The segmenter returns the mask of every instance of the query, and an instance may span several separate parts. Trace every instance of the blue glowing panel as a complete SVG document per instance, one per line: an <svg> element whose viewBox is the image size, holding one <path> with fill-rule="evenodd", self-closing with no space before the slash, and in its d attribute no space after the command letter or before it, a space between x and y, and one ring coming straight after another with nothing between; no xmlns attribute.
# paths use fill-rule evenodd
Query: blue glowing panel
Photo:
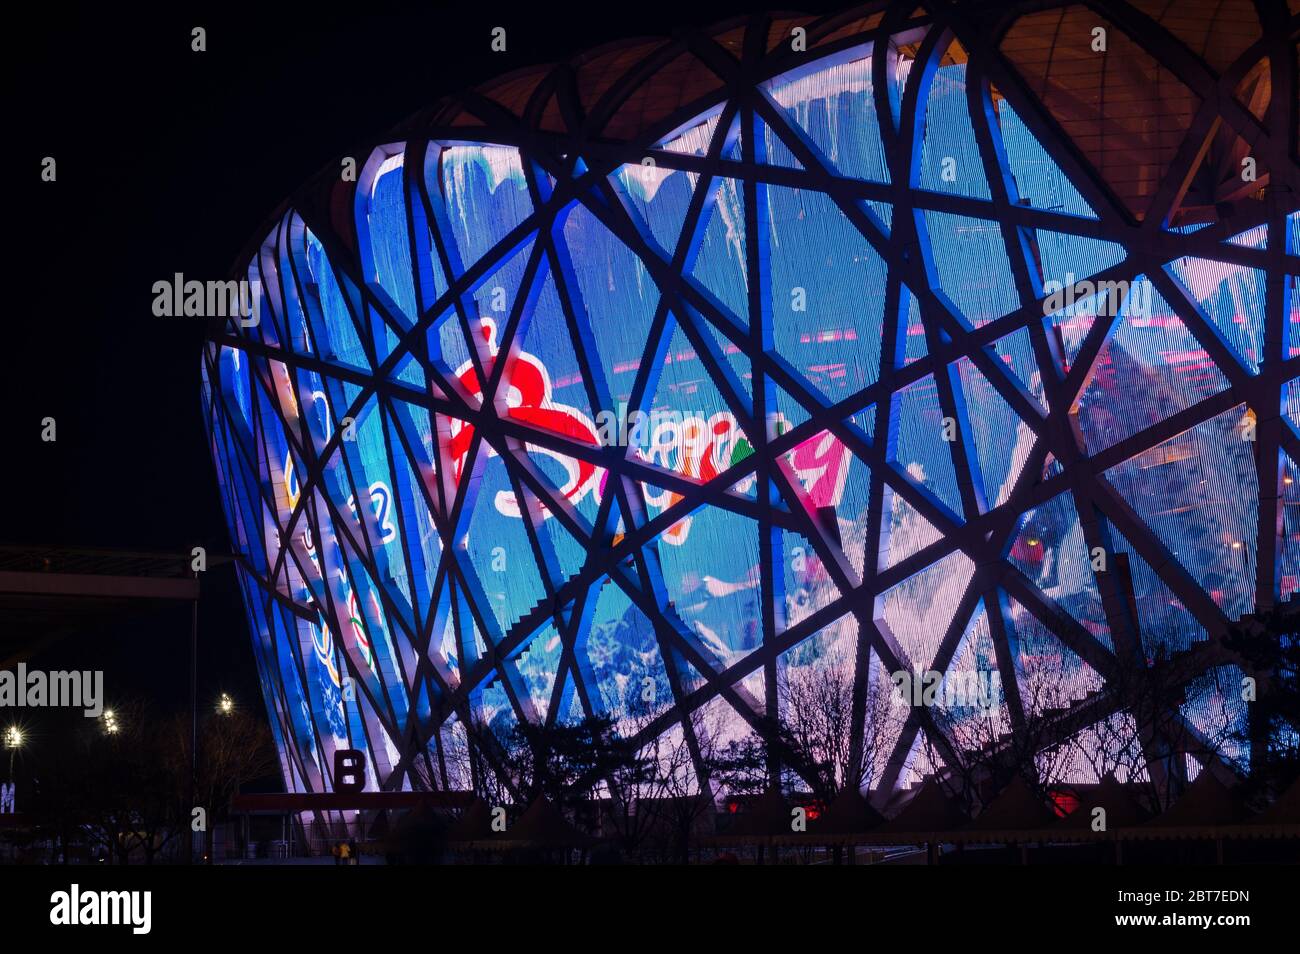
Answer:
<svg viewBox="0 0 1300 954"><path fill-rule="evenodd" d="M975 199L990 200L991 194L984 172L967 102L966 68L965 63L939 67L931 82L920 159L917 185L926 190L959 195Z"/></svg>
<svg viewBox="0 0 1300 954"><path fill-rule="evenodd" d="M998 104L997 113L1000 131L1017 199L1033 208L1093 219L1097 215L1039 140L1023 121L1008 101L1003 100Z"/></svg>
<svg viewBox="0 0 1300 954"><path fill-rule="evenodd" d="M807 73L790 74L773 80L767 87L771 96L783 109L787 118L840 175L878 182L890 182L890 176L879 132L870 57L862 57ZM782 158L788 150L779 145L771 146L774 157Z"/></svg>
<svg viewBox="0 0 1300 954"><path fill-rule="evenodd" d="M1094 453L1164 421L1171 416L1223 390L1229 382L1178 313L1143 275L1133 283L1133 290L1123 302L1108 339L1092 369L1091 378L1079 401L1078 422L1089 451Z"/></svg>
<svg viewBox="0 0 1300 954"><path fill-rule="evenodd" d="M878 375L884 303L873 291L883 286L886 274L884 262L842 211L822 193L772 187L767 190L772 251L770 281L774 349L806 377L824 399L833 401L861 390L875 381Z"/></svg>
<svg viewBox="0 0 1300 954"><path fill-rule="evenodd" d="M956 307L960 316L977 328L1013 310L1020 305L1014 283L1007 280L1011 268L998 223L989 219L931 211L925 211L922 223L929 238L927 262L932 280Z"/></svg>
<svg viewBox="0 0 1300 954"><path fill-rule="evenodd" d="M1245 405L1231 409L1107 471L1106 477L1176 558L1229 617L1236 618L1250 611L1254 601L1255 549L1247 544L1256 538L1258 488L1252 442L1242 438Z"/></svg>

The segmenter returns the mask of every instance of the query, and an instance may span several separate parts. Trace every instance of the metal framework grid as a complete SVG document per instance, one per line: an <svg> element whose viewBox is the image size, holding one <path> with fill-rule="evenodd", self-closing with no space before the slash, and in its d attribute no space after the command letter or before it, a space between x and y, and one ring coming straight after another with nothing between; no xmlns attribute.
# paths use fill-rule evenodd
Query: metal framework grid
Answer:
<svg viewBox="0 0 1300 954"><path fill-rule="evenodd" d="M1076 733L1124 704L1105 687L1114 673L1173 651L1197 674L1226 664L1218 643L1233 614L1273 605L1296 558L1283 520L1300 444L1288 383L1300 370L1285 318L1298 308L1296 44L1300 23L1281 3L1258 5L1266 29L1220 74L1136 6L1108 2L1073 8L1137 40L1199 103L1140 210L1114 191L999 46L1015 24L1053 4L978 5L884 4L819 19L752 17L627 53L594 94L581 87L581 62L532 72L513 87L517 116L503 105L512 84L461 94L405 125L397 143L376 146L353 184L329 168L290 200L242 273L260 283L264 316L256 328L223 323L204 354L205 407L268 702L291 791L329 790L331 748L366 748L380 790L463 785L445 756L454 732L477 733L487 692L509 719L548 721L607 710L588 652L598 594L615 587L649 625L671 696L635 729L645 741L679 727L705 779L690 713L720 701L754 729L778 706L778 669L802 643L845 623L853 629L853 751L861 758L871 681L898 670L950 669L977 622L993 652L1013 733L1025 724L1026 643L1053 638L1099 679L1055 723L1058 736ZM1129 311L1100 315L1067 346L1061 316L1046 306L1044 234L1117 244L1123 254L1078 281L1147 279L1223 384L1114 440L1095 442L1079 423ZM773 238L770 197L781 189L820 194L885 265L885 279L859 300L882 302L878 369L864 386L833 394L778 341ZM751 451L722 461L711 479L513 412L510 394L543 298L551 295L577 367L586 419L619 403L649 411L681 335ZM1229 438L1252 422L1251 472L1240 488L1255 518L1233 542L1250 597L1244 608L1210 585L1113 471L1215 421ZM757 531L755 644L723 660L685 615L664 575L664 535L709 509L735 513ZM635 257L658 293L632 385L616 394L598 347L616 321L584 297L565 230L580 209ZM444 152L489 143L517 152L530 208L474 260L463 260L441 187ZM858 90L878 125L884 176L849 175L829 156L826 141L778 101L777 85L855 63L870 73ZM490 460L504 469L527 547L508 554L535 567L544 596L515 619L498 620L467 542ZM1088 585L1101 611L1083 622L1034 577L1034 513L1062 498L1073 506L1086 548L1112 558ZM934 215L978 220L999 236L1013 308L975 321L954 300L978 274L945 275ZM1210 138L1225 127L1244 140L1267 174L1267 188L1198 222L1179 212ZM927 168L927 112L941 83L964 96L981 196L936 187ZM1190 257L1262 275L1257 338L1246 342L1217 320L1174 263ZM1094 214L1073 214L1021 196L1004 139L1010 107ZM899 634L898 588L958 553L970 564L934 641ZM738 307L693 275L726 181L734 184L745 297ZM403 304L366 229L379 178L398 170L414 308ZM829 435L863 477L864 507L848 513L814 494L793 455ZM920 416L937 440L944 418L958 424L948 443L956 496L909 468L899 442L922 440L902 419L918 383L929 395ZM906 778L923 732L946 762L961 745L923 708L910 709L892 739L876 788L887 793ZM689 174L694 188L669 241L625 187L639 175ZM995 404L1030 445L1001 490L989 484L981 420ZM372 475L349 448L344 425L381 427L389 481L372 508L354 506ZM782 564L791 540L805 541L827 598L792 616ZM323 254L367 361L344 361L321 312ZM684 102L619 136L609 132L634 106L653 116L646 92L665 73ZM1152 633L1135 577L1167 596L1186 634ZM516 256L523 272L495 323L480 327L497 271ZM1258 115L1234 98L1243 77L1264 58L1272 95ZM604 486L581 508L543 457ZM520 669L542 635L555 668L541 691ZM1184 759L1147 739L1150 764L1180 774ZM320 694L310 667L327 656L337 694ZM424 553L414 541L421 507L439 539ZM890 544L904 512L930 535ZM584 552L578 565L556 555L557 534L567 534ZM1029 373L1004 344L1028 342ZM801 769L792 753L773 751L774 768ZM793 28L806 30L807 52L790 49ZM667 492L670 506L650 507L646 495ZM955 87L942 70L956 64L965 72ZM857 526L862 553L845 537Z"/></svg>

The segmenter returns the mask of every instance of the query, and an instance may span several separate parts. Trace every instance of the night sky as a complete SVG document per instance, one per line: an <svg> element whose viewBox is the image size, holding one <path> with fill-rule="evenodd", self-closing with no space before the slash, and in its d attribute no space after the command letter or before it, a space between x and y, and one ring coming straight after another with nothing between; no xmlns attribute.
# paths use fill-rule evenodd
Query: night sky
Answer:
<svg viewBox="0 0 1300 954"><path fill-rule="evenodd" d="M8 275L2 364L4 520L0 541L154 550L228 552L230 547L200 415L199 357L205 328L199 318L154 318L152 284L178 273L201 280L226 278L244 244L261 231L278 202L321 167L343 155L365 156L362 146L442 95L527 65L562 59L611 40L706 24L755 8L751 5L615 4L595 16L568 5L533 4L514 11L481 4L274 9L221 3L142 15L114 5L76 13L59 4L37 4L24 32L12 34L4 69L4 181L10 185ZM177 605L79 634L31 663L42 668L103 668L108 699L146 695L164 709L187 704L189 609ZM206 574L200 613L200 702L227 691L261 709L242 604L230 568ZM508 53L489 53L490 30L507 28ZM40 421L50 415L57 421L57 442L42 443ZM40 182L42 157L57 158L57 182ZM191 29L207 29L207 53L191 52Z"/></svg>

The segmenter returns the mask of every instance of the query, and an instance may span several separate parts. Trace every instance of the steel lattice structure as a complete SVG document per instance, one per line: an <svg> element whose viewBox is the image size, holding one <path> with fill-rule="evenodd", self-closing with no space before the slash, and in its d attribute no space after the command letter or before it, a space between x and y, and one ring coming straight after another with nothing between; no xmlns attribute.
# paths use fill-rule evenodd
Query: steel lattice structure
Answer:
<svg viewBox="0 0 1300 954"><path fill-rule="evenodd" d="M1282 2L1183 4L1181 20L1156 3L1000 4L887 3L826 17L753 17L662 41L622 44L449 98L360 155L355 182L334 164L292 197L245 259L261 321L215 327L203 360L206 414L268 703L291 791L328 790L334 748L367 749L373 788L467 785L448 754L491 727L609 713L642 741L677 732L699 759L699 713L735 732L765 729L788 671L833 666L852 677L852 750L882 792L963 753L962 719L910 707L883 727L868 700L896 671L998 672L1008 739L1045 714L1035 686L1058 686L1044 742L1074 734L1124 708L1117 674L1178 659L1190 675L1185 706L1167 715L1202 736L1241 714L1224 703L1234 672L1219 645L1229 621L1300 589L1300 538L1288 517L1300 447L1300 224L1296 60L1300 17ZM1181 753L1144 738L1152 770L1186 772ZM800 771L795 754L773 750L773 762Z"/></svg>

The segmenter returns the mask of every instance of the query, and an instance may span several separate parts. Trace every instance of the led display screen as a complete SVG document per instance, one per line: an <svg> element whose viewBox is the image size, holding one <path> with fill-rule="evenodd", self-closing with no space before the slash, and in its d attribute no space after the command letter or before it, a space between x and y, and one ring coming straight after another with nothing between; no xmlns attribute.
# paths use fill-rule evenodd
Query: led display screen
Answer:
<svg viewBox="0 0 1300 954"><path fill-rule="evenodd" d="M746 101L728 100L717 76L645 128L580 145L544 123L521 136L501 114L376 147L355 173L287 205L246 264L258 321L230 321L204 353L205 410L267 703L291 790L329 790L335 750L367 752L367 790L469 786L452 755L480 732L602 714L639 741L688 730L740 737L783 715L780 684L798 671L835 670L854 688L853 742L875 761L864 775L873 785L909 783L963 746L978 746L1036 714L1092 703L1121 672L1192 652L1257 603L1300 589L1294 458L1300 396L1270 369L1269 328L1288 332L1272 361L1298 356L1300 215L1245 204L1235 220L1147 227L1139 251L1131 188L1113 195L1059 142L1042 104L975 75L958 45L897 43L882 63L866 40L774 63ZM932 721L906 707L869 705L898 672L993 675L982 707L956 703ZM1233 667L1207 664L1180 711L1202 736L1230 736L1242 719ZM1265 421L1289 435L1260 461ZM1261 376L1278 382L1273 407L1259 402ZM1088 764L1069 764L1061 777L1096 780ZM1125 720L1123 708L1097 709L1099 719Z"/></svg>

